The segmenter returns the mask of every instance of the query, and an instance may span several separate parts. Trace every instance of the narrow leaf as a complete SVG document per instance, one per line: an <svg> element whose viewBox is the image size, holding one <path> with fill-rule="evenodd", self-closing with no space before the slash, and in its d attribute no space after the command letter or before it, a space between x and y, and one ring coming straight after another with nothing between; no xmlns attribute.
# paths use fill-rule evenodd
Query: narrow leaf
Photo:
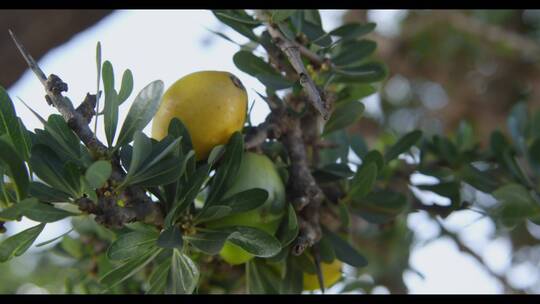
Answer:
<svg viewBox="0 0 540 304"><path fill-rule="evenodd" d="M128 113L120 131L116 145L117 147L125 145L133 140L133 136L136 131L142 131L147 124L151 121L158 109L161 96L163 93L164 85L161 80L157 80L144 87L135 99Z"/></svg>
<svg viewBox="0 0 540 304"><path fill-rule="evenodd" d="M133 77L132 73L130 69L126 69L123 74L122 79L120 91L118 93L118 104L120 105L125 101L127 100L133 89Z"/></svg>
<svg viewBox="0 0 540 304"><path fill-rule="evenodd" d="M419 141L422 136L422 131L418 130L415 130L406 134L402 137L393 145L387 150L386 149L385 158L386 163L396 158L401 154L407 151L414 145Z"/></svg>
<svg viewBox="0 0 540 304"><path fill-rule="evenodd" d="M42 231L45 225L43 223L27 229L4 240L0 245L0 264L9 260L13 257L22 255L32 244L37 238Z"/></svg>

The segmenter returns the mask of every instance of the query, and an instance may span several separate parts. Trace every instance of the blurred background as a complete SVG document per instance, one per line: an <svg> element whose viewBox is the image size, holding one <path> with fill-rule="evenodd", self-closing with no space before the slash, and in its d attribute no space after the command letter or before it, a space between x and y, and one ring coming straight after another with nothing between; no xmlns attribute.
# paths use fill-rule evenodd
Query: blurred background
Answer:
<svg viewBox="0 0 540 304"><path fill-rule="evenodd" d="M506 118L512 105L524 100L535 110L540 103L540 10L320 10L325 30L330 30L345 22L377 22L376 31L367 37L378 42L376 57L387 64L390 76L379 85L379 91L363 100L367 109L365 116L349 132L359 132L372 147L388 134L402 134L418 127L428 134L452 133L464 119L473 126L476 136L485 145L491 131L498 129L506 133ZM242 44L248 41L217 21L209 10L136 10L132 11L74 10L1 10L0 15L0 84L8 89L18 113L28 129L41 127L39 120L20 102L19 97L44 117L56 112L45 102L43 89L35 76L29 72L9 37L8 28L12 29L37 60L46 74L55 73L69 84L68 96L75 101L96 90L96 42L101 41L103 59L112 61L117 78L127 67L133 71L135 93L151 81L162 79L167 87L184 75L197 70L228 70L239 76L248 90L250 101L254 105L252 123L262 122L269 110L255 92L263 87L257 80L238 70L231 60L238 46L215 35L211 31L222 32ZM499 229L490 218L470 210L456 212L443 220L423 211L410 214L391 230L370 232L358 238L359 248L373 263L359 274L352 269L344 269L345 276L356 277L334 287L328 292L378 293L540 293L540 226L528 222L511 230ZM55 242L38 248L34 247L24 255L0 266L0 293L63 293L74 261L47 251ZM69 220L46 225L36 244L56 237L71 229ZM6 224L7 232L1 239L25 229L35 224L29 220ZM494 199L490 195L464 188L463 193L484 204L492 204ZM424 192L425 204L448 205L448 199ZM413 175L411 183L426 182L426 176ZM120 112L120 122L130 105L126 102ZM98 135L104 138L103 129Z"/></svg>

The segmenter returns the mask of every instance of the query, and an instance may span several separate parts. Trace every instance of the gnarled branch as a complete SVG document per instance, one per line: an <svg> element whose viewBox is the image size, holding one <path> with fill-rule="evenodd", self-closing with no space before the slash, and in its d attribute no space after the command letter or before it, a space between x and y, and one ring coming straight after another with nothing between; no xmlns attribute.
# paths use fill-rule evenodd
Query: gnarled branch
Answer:
<svg viewBox="0 0 540 304"><path fill-rule="evenodd" d="M93 202L87 198L80 198L76 200L82 210L96 215L96 221L108 227L120 227L129 222L140 221L153 224L161 227L163 220L163 212L158 204L153 202L143 189L139 187L132 186L126 188L124 192L116 195L107 189L98 189L98 202ZM108 148L97 138L88 125L95 114L95 110L89 108L95 105L95 95L88 94L82 104L76 109L62 93L68 90L68 86L58 76L51 74L48 78L32 57L11 31L9 31L14 42L30 68L36 75L45 88L47 102L55 107L62 116L68 125L96 158L108 155ZM123 180L126 174L120 165L118 157L113 155L111 160L113 169L110 180L114 182L119 182ZM120 200L124 201L126 205L120 206L116 203Z"/></svg>

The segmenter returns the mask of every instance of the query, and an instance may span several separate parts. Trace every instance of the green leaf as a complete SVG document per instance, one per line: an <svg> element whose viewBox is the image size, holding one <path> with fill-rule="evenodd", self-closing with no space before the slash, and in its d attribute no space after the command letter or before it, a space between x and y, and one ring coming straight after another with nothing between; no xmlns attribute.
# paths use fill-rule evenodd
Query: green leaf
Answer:
<svg viewBox="0 0 540 304"><path fill-rule="evenodd" d="M125 145L133 140L133 136L136 131L142 131L147 124L151 121L158 109L161 96L163 93L164 85L161 80L157 80L144 87L137 96L132 104L120 131L116 145L118 147Z"/></svg>
<svg viewBox="0 0 540 304"><path fill-rule="evenodd" d="M29 184L29 178L27 170L24 161L20 157L18 153L13 149L5 135L1 135L0 138L0 165L4 165L7 170L7 174L15 185L18 200L24 199L27 195Z"/></svg>
<svg viewBox="0 0 540 304"><path fill-rule="evenodd" d="M371 22L367 23L348 23L341 26L329 32L330 36L339 36L342 40L346 40L355 39L365 35L371 32L375 29L376 24Z"/></svg>
<svg viewBox="0 0 540 304"><path fill-rule="evenodd" d="M540 164L540 138L536 138L531 144L529 148L529 155L532 160L537 164Z"/></svg>
<svg viewBox="0 0 540 304"><path fill-rule="evenodd" d="M134 133L134 138L133 149L131 155L131 160L129 164L129 170L127 174L129 177L130 173L132 175L139 171L139 168L143 165L145 161L152 152L152 143L150 139L141 131Z"/></svg>
<svg viewBox="0 0 540 304"><path fill-rule="evenodd" d="M101 75L102 61L102 57L101 44L99 40L96 45L96 58L97 76L96 97L96 112L99 112L99 107L100 87Z"/></svg>
<svg viewBox="0 0 540 304"><path fill-rule="evenodd" d="M528 113L527 104L524 102L519 102L513 106L507 119L507 123L508 129L512 137L516 144L515 145L520 152L524 152L523 150L525 138L527 136L526 132L528 121Z"/></svg>
<svg viewBox="0 0 540 304"><path fill-rule="evenodd" d="M370 40L361 40L359 41L352 41L346 42L340 45L339 49L336 53L332 58L332 62L337 66L350 66L358 64L369 56L376 50L377 44Z"/></svg>
<svg viewBox="0 0 540 304"><path fill-rule="evenodd" d="M56 237L51 239L44 242L42 242L38 244L36 244L36 247L41 247L49 244L62 238L67 235L75 229L72 228L67 231L68 232L63 233L60 235Z"/></svg>
<svg viewBox="0 0 540 304"><path fill-rule="evenodd" d="M126 69L123 74L122 79L121 86L120 90L118 94L118 104L120 105L125 101L127 100L133 89L133 76L131 70L127 69Z"/></svg>
<svg viewBox="0 0 540 304"><path fill-rule="evenodd" d="M267 191L261 188L253 188L235 194L220 202L216 203L216 205L222 205L227 206L231 208L230 214L242 213L247 211L252 210L261 206L267 201L269 195Z"/></svg>
<svg viewBox="0 0 540 304"><path fill-rule="evenodd" d="M322 135L323 137L328 134L334 131L345 128L359 120L365 108L363 103L356 101L351 101L351 102L338 104L328 120L325 125L323 134Z"/></svg>
<svg viewBox="0 0 540 304"><path fill-rule="evenodd" d="M512 183L503 186L494 191L493 196L500 202L495 208L494 213L504 221L508 223L514 223L525 219L532 216L536 216L540 215L540 207L532 197L525 187L519 184Z"/></svg>
<svg viewBox="0 0 540 304"><path fill-rule="evenodd" d="M83 174L80 169L75 163L68 161L63 166L63 171L64 177L69 188L74 197L77 198L82 196L82 188L81 179L84 180Z"/></svg>
<svg viewBox="0 0 540 304"><path fill-rule="evenodd" d="M350 83L375 82L383 80L387 76L387 71L384 65L380 63L376 62L369 62L358 66L350 67L339 68L335 68L336 76L332 82Z"/></svg>
<svg viewBox="0 0 540 304"><path fill-rule="evenodd" d="M206 222L211 221L222 218L227 216L231 213L232 209L231 207L222 205L215 205L209 207L205 209L197 216L196 221L198 223Z"/></svg>
<svg viewBox="0 0 540 304"><path fill-rule="evenodd" d="M248 51L241 50L236 52L233 57L233 61L236 67L240 70L244 72L253 76L260 74L277 74L277 71L268 63L261 58Z"/></svg>
<svg viewBox="0 0 540 304"><path fill-rule="evenodd" d="M327 47L332 44L332 40L330 36L323 30L322 25L311 22L307 20L304 20L302 27L304 33L312 43L323 47Z"/></svg>
<svg viewBox="0 0 540 304"><path fill-rule="evenodd" d="M197 168L195 172L187 176L186 175L186 179L185 184L182 185L178 194L178 199L174 203L171 210L165 218L165 227L171 226L177 218L181 212L186 209L196 197L207 178L209 173L209 166L205 164ZM195 160L194 155L190 159L194 162Z"/></svg>
<svg viewBox="0 0 540 304"><path fill-rule="evenodd" d="M86 170L85 177L90 186L97 189L101 188L109 178L112 172L112 167L110 161L100 160L95 162Z"/></svg>
<svg viewBox="0 0 540 304"><path fill-rule="evenodd" d="M74 189L69 179L69 175L66 169L64 169L64 162L60 160L53 150L48 147L41 144L32 146L32 155L30 161L31 167L36 175L42 180L56 189L69 194L75 198L79 193L78 189Z"/></svg>
<svg viewBox="0 0 540 304"><path fill-rule="evenodd" d="M206 28L205 29L207 30L213 34L214 34L236 45L241 47L241 44L240 44L233 40L231 38L224 34L220 32L216 31Z"/></svg>
<svg viewBox="0 0 540 304"><path fill-rule="evenodd" d="M296 10L294 14L291 16L290 17L291 24L293 25L295 32L297 35L301 32L302 32L303 23L304 19L304 11L302 10Z"/></svg>
<svg viewBox="0 0 540 304"><path fill-rule="evenodd" d="M78 215L78 214L59 209L53 206L46 203L41 203L35 198L29 198L24 200L17 204L17 207L23 215L30 219L38 222L47 223L52 223L70 216L74 216Z"/></svg>
<svg viewBox="0 0 540 304"><path fill-rule="evenodd" d="M373 150L369 152L362 158L362 162L365 163L372 162L376 164L378 172L382 171L384 167L384 160L382 155L379 151L375 150Z"/></svg>
<svg viewBox="0 0 540 304"><path fill-rule="evenodd" d="M82 257L83 253L83 244L78 240L73 238L68 235L65 235L60 243L60 246L62 249L64 251L70 256L74 258L79 259Z"/></svg>
<svg viewBox="0 0 540 304"><path fill-rule="evenodd" d="M299 227L296 213L292 205L289 204L288 208L288 212L286 218L281 222L277 232L276 231L276 236L281 243L281 247L285 247L292 243L296 238L299 232Z"/></svg>
<svg viewBox="0 0 540 304"><path fill-rule="evenodd" d="M159 236L157 240L157 245L162 248L167 249L175 249L181 250L183 245L183 241L182 234L180 230L177 226L173 226L164 230Z"/></svg>
<svg viewBox="0 0 540 304"><path fill-rule="evenodd" d="M225 146L223 145L217 145L219 146L215 146L211 151L208 157L207 162L210 167L212 167L216 162L223 154L225 150Z"/></svg>
<svg viewBox="0 0 540 304"><path fill-rule="evenodd" d="M247 14L244 10L213 10L213 11L216 16L220 16L224 18L245 24L250 25L250 27L255 27L262 24L260 21L256 20L251 16Z"/></svg>
<svg viewBox="0 0 540 304"><path fill-rule="evenodd" d="M181 142L182 152L187 153L193 149L191 139L191 137L187 129L181 121L177 118L173 118L169 124L168 131L168 135L174 138L181 138Z"/></svg>
<svg viewBox="0 0 540 304"><path fill-rule="evenodd" d="M194 247L198 250L209 255L215 255L219 253L223 247L227 239L233 231L212 230L210 229L204 229L204 231L199 231L193 235L187 235L183 238L190 243Z"/></svg>
<svg viewBox="0 0 540 304"><path fill-rule="evenodd" d="M55 151L62 158L66 158L76 163L80 163L82 157L80 141L74 132L69 127L62 116L57 114L54 114L49 116L47 123L45 127L46 132L50 137L40 133L40 140L37 141L41 144L45 144ZM50 140L51 136L53 140Z"/></svg>
<svg viewBox="0 0 540 304"><path fill-rule="evenodd" d="M326 165L321 168L316 170L312 173L314 177L318 183L324 183L333 182L341 180L346 179L354 175L354 173L349 167L346 163L331 163Z"/></svg>
<svg viewBox="0 0 540 304"><path fill-rule="evenodd" d="M23 160L28 160L30 153L30 144L28 136L28 132L20 120L16 115L15 109L12 101L4 88L0 85L0 135L7 134L9 139L8 141Z"/></svg>
<svg viewBox="0 0 540 304"><path fill-rule="evenodd" d="M156 248L156 241L158 238L158 233L147 231L135 231L133 232L125 233L120 235L117 240L112 243L107 252L107 257L112 260L123 260L135 258L153 250Z"/></svg>
<svg viewBox="0 0 540 304"><path fill-rule="evenodd" d="M205 206L209 206L218 200L233 182L239 170L242 159L244 147L243 138L241 132L235 132L231 137L227 143L225 153L223 157L222 164L216 171L207 200L206 201Z"/></svg>
<svg viewBox="0 0 540 304"><path fill-rule="evenodd" d="M150 276L148 280L150 286L146 293L147 294L162 294L165 290L167 283L168 274L169 274L171 266L171 261L168 259L163 260L154 270Z"/></svg>
<svg viewBox="0 0 540 304"><path fill-rule="evenodd" d="M367 266L368 262L359 252L346 241L336 234L324 228L324 235L332 245L336 256L339 260L352 266L357 267L363 267Z"/></svg>
<svg viewBox="0 0 540 304"><path fill-rule="evenodd" d="M336 103L345 103L351 101L355 101L360 100L363 98L371 95L377 91L374 86L368 84L364 84L360 83L361 84L350 84L338 92L337 99Z"/></svg>
<svg viewBox="0 0 540 304"><path fill-rule="evenodd" d="M273 236L261 230L255 228L243 226L236 226L229 229L233 232L227 240L240 247L252 255L260 257L271 257L279 253L281 249L281 243Z"/></svg>
<svg viewBox="0 0 540 304"><path fill-rule="evenodd" d="M283 90L284 89L291 88L294 84L295 83L291 82L279 74L257 74L255 77L270 90L275 91Z"/></svg>
<svg viewBox="0 0 540 304"><path fill-rule="evenodd" d="M319 11L316 9L305 9L307 10L303 10L305 22L306 21L310 22L318 26L321 26L322 24L322 20Z"/></svg>
<svg viewBox="0 0 540 304"><path fill-rule="evenodd" d="M173 252L171 264L170 279L171 277L168 293L177 294L190 294L194 291L197 286L199 280L200 274L199 270L196 264L186 255L182 253L178 250L174 248Z"/></svg>
<svg viewBox="0 0 540 304"><path fill-rule="evenodd" d="M325 138L328 142L334 144L335 146L320 150L320 165L326 165L334 163L338 163L338 159L341 159L341 162L348 162L349 148L349 136L347 131L343 129L327 134Z"/></svg>
<svg viewBox="0 0 540 304"><path fill-rule="evenodd" d="M279 290L280 277L276 270L271 268L262 261L257 259L253 259L246 263L246 274L247 288L250 294L277 294Z"/></svg>
<svg viewBox="0 0 540 304"><path fill-rule="evenodd" d="M110 290L138 272L145 266L149 263L163 250L156 247L152 249L144 254L133 258L128 260L119 266L108 272L100 279L100 283L106 286Z"/></svg>
<svg viewBox="0 0 540 304"><path fill-rule="evenodd" d="M352 211L372 223L384 223L393 219L400 214L406 209L407 203L406 197L400 193L386 190L377 191L371 192L363 198L358 200L351 200L351 207Z"/></svg>
<svg viewBox="0 0 540 304"><path fill-rule="evenodd" d="M246 17L246 13L242 11L244 13L238 13L231 10L214 10L212 11L216 18L233 29L237 32L244 36L253 41L258 41L258 37L253 33L253 28L258 25L258 22L253 20L250 16Z"/></svg>
<svg viewBox="0 0 540 304"><path fill-rule="evenodd" d="M9 260L13 257L22 255L32 244L37 238L42 231L45 225L43 223L27 229L6 239L0 243L0 264Z"/></svg>
<svg viewBox="0 0 540 304"><path fill-rule="evenodd" d="M318 244L318 248L319 250L321 261L329 264L333 262L336 257L335 251L334 248L334 244L330 241L328 236L324 234Z"/></svg>
<svg viewBox="0 0 540 304"><path fill-rule="evenodd" d="M296 39L296 35L292 24L291 22L281 22L277 24L277 25L279 29L283 34L286 38L292 41Z"/></svg>
<svg viewBox="0 0 540 304"><path fill-rule="evenodd" d="M372 189L375 183L377 176L377 165L373 162L364 162L358 169L354 177L351 182L349 193L348 195L355 200L360 199L368 194Z"/></svg>
<svg viewBox="0 0 540 304"><path fill-rule="evenodd" d="M298 294L302 293L303 289L303 273L301 269L298 269L291 259L288 259L285 271L285 277L281 280L280 284L279 293L282 294Z"/></svg>
<svg viewBox="0 0 540 304"><path fill-rule="evenodd" d="M117 127L118 119L118 110L119 106L118 99L118 94L114 88L114 74L112 64L108 60L103 63L102 72L102 76L104 87L105 95L104 118L105 130L108 146L111 147L115 137Z"/></svg>
<svg viewBox="0 0 540 304"><path fill-rule="evenodd" d="M361 135L357 134L351 134L350 137L350 143L351 148L356 155L361 159L365 157L369 150L367 144Z"/></svg>
<svg viewBox="0 0 540 304"><path fill-rule="evenodd" d="M176 157L170 157L163 159L158 163L149 168L146 168L139 173L135 175L129 179L129 183L133 185L137 185L147 187L155 187L169 184L177 180L183 172L182 171L183 164L180 158Z"/></svg>
<svg viewBox="0 0 540 304"><path fill-rule="evenodd" d="M461 168L458 172L458 176L465 182L477 189L481 191L486 193L490 193L496 189L499 185L497 179L486 171L482 171L476 168L469 163Z"/></svg>
<svg viewBox="0 0 540 304"><path fill-rule="evenodd" d="M277 10L272 10L272 14L271 19L273 23L278 23L283 21L292 16L296 11L297 10L289 10L279 9Z"/></svg>
<svg viewBox="0 0 540 304"><path fill-rule="evenodd" d="M461 202L460 197L460 184L457 182L440 182L442 183L431 185L414 185L419 189L433 192L437 194L450 199L453 207L459 207Z"/></svg>
<svg viewBox="0 0 540 304"><path fill-rule="evenodd" d="M401 154L407 151L414 145L419 141L422 136L422 131L418 130L413 131L408 133L403 136L393 145L387 149L384 157L386 162L388 162L396 158Z"/></svg>
<svg viewBox="0 0 540 304"><path fill-rule="evenodd" d="M236 67L242 71L257 78L262 83L273 90L279 90L291 87L293 83L289 81L280 74L268 63L261 58L252 54L250 51L239 50L233 57L233 61Z"/></svg>
<svg viewBox="0 0 540 304"><path fill-rule="evenodd" d="M456 145L459 151L461 152L468 151L474 149L476 142L475 136L474 135L474 131L472 127L469 123L465 121L461 121L459 125L458 130L456 136Z"/></svg>
<svg viewBox="0 0 540 304"><path fill-rule="evenodd" d="M15 204L11 206L0 211L0 220L3 221L13 221L20 220L20 219L22 215L20 209L19 207L18 209L18 204Z"/></svg>

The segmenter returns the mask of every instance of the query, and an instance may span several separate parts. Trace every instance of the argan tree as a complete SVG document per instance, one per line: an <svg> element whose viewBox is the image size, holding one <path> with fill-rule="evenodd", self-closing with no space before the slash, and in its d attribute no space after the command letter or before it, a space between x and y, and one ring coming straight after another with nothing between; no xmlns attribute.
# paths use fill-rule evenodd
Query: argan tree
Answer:
<svg viewBox="0 0 540 304"><path fill-rule="evenodd" d="M480 145L470 125L465 123L449 135L426 135L417 129L398 136L388 136L370 145L355 129L365 109L362 99L376 92L388 73L384 64L374 59L377 43L364 37L375 29L375 23L349 22L328 32L323 30L318 10L214 10L215 17L249 40L232 58L237 68L260 81L267 90L258 93L271 110L263 123L253 126L247 110L245 124L222 144L214 146L205 158L195 152L197 139L185 120L172 118L162 139L151 138L142 131L157 114L165 89L158 79L132 95L133 75L128 69L117 82L111 61L102 61L100 43L96 50L98 85L89 84L87 98L74 104L67 96L69 80L43 72L15 34L11 33L15 45L44 88L45 101L59 112L44 118L34 111L44 127L30 131L18 116L5 89L0 90L0 227L24 217L40 223L0 242L0 263L24 254L32 246L41 246L59 240L50 251L68 258L76 271L66 279L65 292L82 293L294 293L330 287L341 280L343 292L373 288L357 278L366 273L395 292L406 292L402 274L408 267L412 235L406 224L407 214L424 211L440 219L460 210L474 210L492 218L498 229L511 229L529 220L540 225L540 199L538 189L540 170L540 112L530 112L525 104L515 105L508 119L509 137L499 130L492 132L487 146ZM260 209L273 194L261 186L233 191L249 155L259 155L271 160L271 166L254 173L261 174L275 169L284 188L285 208L272 232L244 222L237 216ZM436 178L438 183L413 186L450 199L449 206L427 205L411 189L411 175L418 172ZM76 237L70 231L44 243L33 244L47 224L70 217ZM462 194L464 187L492 195L498 203L488 206L479 204ZM126 101L132 104L122 125L118 125L119 106ZM103 123L106 139L96 137L96 124ZM232 260L224 250L233 247ZM233 43L237 43L222 33L215 33ZM348 269L346 277L341 274L345 263ZM241 253L248 257L236 264Z"/></svg>

